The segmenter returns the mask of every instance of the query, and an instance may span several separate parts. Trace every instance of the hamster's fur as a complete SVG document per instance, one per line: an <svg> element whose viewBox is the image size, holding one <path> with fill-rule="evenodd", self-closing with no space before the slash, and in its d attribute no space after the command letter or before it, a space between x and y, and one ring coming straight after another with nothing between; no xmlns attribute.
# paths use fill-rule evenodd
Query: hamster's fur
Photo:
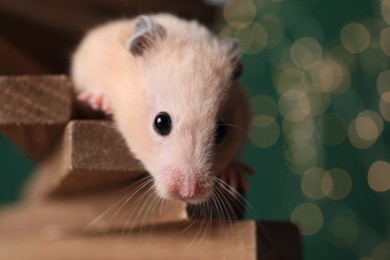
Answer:
<svg viewBox="0 0 390 260"><path fill-rule="evenodd" d="M95 107L113 115L113 119L135 157L141 161L152 176L158 194L163 198L184 200L191 203L202 203L213 193L217 175L234 186L246 185L242 175L247 168L236 161L245 139L250 117L248 99L236 78L240 69L238 44L233 40L219 40L207 29L195 21L187 21L168 14L157 14L110 22L92 29L81 42L73 56L71 70L71 74L80 97ZM159 112L166 112L170 116L172 124L170 134L163 136L155 131L154 122ZM218 145L215 141L217 127L222 121L227 127L227 134Z"/></svg>

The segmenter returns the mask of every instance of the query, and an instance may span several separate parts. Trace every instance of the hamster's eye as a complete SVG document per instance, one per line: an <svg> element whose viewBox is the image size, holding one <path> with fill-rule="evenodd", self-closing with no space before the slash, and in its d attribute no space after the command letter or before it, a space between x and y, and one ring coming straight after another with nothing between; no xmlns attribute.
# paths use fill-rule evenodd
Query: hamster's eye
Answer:
<svg viewBox="0 0 390 260"><path fill-rule="evenodd" d="M227 125L221 120L220 119L217 123L217 126L215 136L215 143L219 144L226 135L228 131Z"/></svg>
<svg viewBox="0 0 390 260"><path fill-rule="evenodd" d="M164 136L168 135L171 131L172 126L171 121L171 119L168 113L164 112L161 112L155 117L154 122L154 128L157 133L163 136Z"/></svg>

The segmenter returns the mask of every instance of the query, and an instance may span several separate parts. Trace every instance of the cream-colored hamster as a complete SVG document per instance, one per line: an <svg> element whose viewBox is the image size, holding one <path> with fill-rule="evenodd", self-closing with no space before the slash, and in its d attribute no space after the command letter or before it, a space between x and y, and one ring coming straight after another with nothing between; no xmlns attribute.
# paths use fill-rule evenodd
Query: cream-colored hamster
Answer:
<svg viewBox="0 0 390 260"><path fill-rule="evenodd" d="M80 99L89 102L91 106L112 115L120 133L124 136L129 148L136 158L142 162L149 173L153 176L155 188L160 197L168 199L179 199L195 204L206 201L215 189L218 177L234 188L247 186L243 173L251 169L236 160L245 140L250 118L248 99L237 80L241 70L238 43L233 39L219 40L206 28L195 21L187 21L168 14L157 14L110 22L91 30L82 41L73 56L71 72Z"/></svg>

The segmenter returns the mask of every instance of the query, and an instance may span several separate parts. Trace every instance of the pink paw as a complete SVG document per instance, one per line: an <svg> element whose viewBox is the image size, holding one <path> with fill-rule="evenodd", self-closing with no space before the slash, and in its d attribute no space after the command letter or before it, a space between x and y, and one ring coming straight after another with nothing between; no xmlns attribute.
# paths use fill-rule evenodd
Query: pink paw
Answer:
<svg viewBox="0 0 390 260"><path fill-rule="evenodd" d="M85 102L89 103L89 104L93 109L102 111L109 115L112 114L111 108L109 103L107 99L100 93L96 93L89 91L83 91L78 95L78 99Z"/></svg>
<svg viewBox="0 0 390 260"><path fill-rule="evenodd" d="M221 171L219 175L221 180L225 183L231 187L229 188L236 190L240 188L244 190L244 191L248 191L249 187L249 184L244 175L244 173L247 173L252 176L255 174L254 169L245 164L235 161L225 169Z"/></svg>

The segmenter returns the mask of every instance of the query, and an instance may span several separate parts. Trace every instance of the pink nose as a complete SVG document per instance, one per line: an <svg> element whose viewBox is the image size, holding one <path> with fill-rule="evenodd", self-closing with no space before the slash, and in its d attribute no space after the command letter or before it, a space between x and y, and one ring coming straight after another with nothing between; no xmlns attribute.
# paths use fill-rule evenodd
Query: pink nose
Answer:
<svg viewBox="0 0 390 260"><path fill-rule="evenodd" d="M181 183L181 185L176 185L172 187L171 191L171 195L176 198L183 200L190 200L196 198L197 194L198 196L199 190L198 186L195 182L193 185L185 184Z"/></svg>

